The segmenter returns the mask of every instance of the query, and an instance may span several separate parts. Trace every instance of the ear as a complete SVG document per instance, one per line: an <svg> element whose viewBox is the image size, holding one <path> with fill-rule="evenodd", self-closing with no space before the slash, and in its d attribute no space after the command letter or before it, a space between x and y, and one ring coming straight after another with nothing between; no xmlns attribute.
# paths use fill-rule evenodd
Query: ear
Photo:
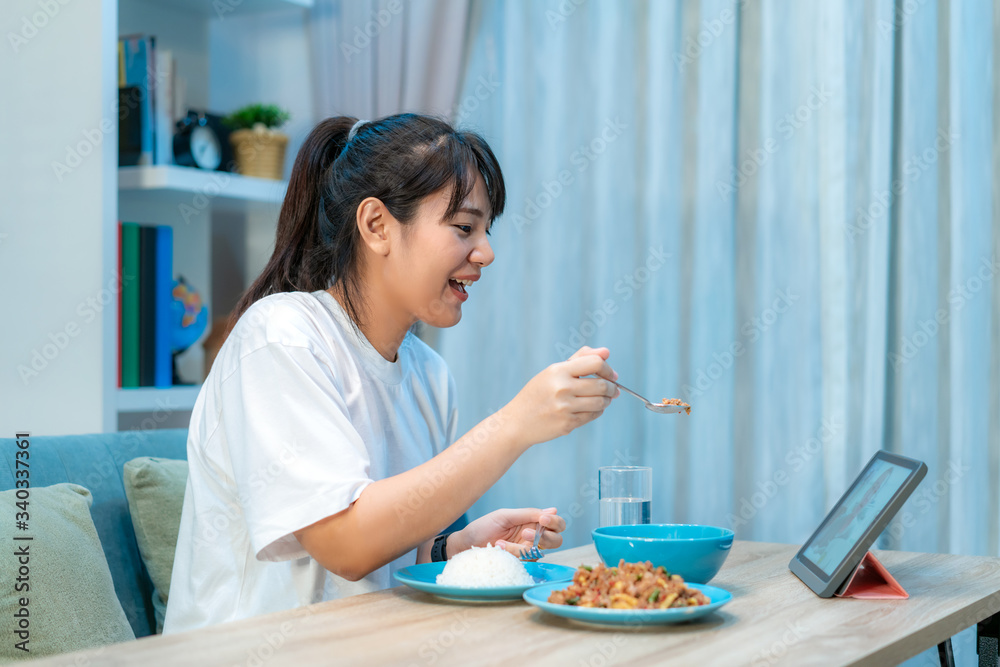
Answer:
<svg viewBox="0 0 1000 667"><path fill-rule="evenodd" d="M361 202L356 213L356 222L363 243L372 251L378 255L387 255L389 251L389 227L393 218L384 205L378 198L368 197Z"/></svg>

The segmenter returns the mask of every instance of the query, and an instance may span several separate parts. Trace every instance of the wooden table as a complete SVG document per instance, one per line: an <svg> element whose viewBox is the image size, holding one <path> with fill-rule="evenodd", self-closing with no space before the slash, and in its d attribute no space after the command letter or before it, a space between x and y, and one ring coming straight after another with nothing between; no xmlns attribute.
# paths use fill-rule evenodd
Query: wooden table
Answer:
<svg viewBox="0 0 1000 667"><path fill-rule="evenodd" d="M729 590L735 599L703 621L671 626L624 628L581 624L549 615L523 602L467 604L445 601L404 586L175 635L146 638L114 646L36 661L33 666L75 664L140 666L241 665L252 667L287 665L455 665L534 664L602 667L611 664L751 665L895 665L1000 611L1000 559L884 551L876 554L911 596L908 600L819 599L786 568L796 546L736 541L726 564L711 584ZM553 553L544 560L573 566L600 562L592 545Z"/></svg>

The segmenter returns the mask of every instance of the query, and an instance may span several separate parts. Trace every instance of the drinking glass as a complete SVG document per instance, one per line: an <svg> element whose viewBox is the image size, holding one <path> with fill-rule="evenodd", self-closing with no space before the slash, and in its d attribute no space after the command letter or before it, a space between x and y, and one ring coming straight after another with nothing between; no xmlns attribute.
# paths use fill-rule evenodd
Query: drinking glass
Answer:
<svg viewBox="0 0 1000 667"><path fill-rule="evenodd" d="M651 467L633 466L610 466L599 468L600 527L631 524L650 524L652 471Z"/></svg>

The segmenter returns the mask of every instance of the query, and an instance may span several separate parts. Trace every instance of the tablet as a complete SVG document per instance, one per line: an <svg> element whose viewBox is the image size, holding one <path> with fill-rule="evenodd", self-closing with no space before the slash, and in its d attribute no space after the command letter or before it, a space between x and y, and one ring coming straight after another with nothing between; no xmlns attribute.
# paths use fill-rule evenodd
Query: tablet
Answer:
<svg viewBox="0 0 1000 667"><path fill-rule="evenodd" d="M788 565L794 574L821 597L831 597L844 585L874 542L926 474L927 466L919 461L883 451L878 451Z"/></svg>

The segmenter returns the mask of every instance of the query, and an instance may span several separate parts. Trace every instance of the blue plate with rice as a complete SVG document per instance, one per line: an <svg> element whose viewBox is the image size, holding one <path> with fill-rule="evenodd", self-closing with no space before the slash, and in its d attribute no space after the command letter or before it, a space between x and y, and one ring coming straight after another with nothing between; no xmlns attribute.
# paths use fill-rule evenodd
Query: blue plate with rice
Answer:
<svg viewBox="0 0 1000 667"><path fill-rule="evenodd" d="M556 583L571 582L576 569L562 565L534 562L526 562L522 563L533 581L531 584L523 585L462 586L438 584L437 579L449 562L435 562L412 565L401 569L394 574L397 581L417 590L452 600L480 602L488 601L521 600L524 592L535 586Z"/></svg>

